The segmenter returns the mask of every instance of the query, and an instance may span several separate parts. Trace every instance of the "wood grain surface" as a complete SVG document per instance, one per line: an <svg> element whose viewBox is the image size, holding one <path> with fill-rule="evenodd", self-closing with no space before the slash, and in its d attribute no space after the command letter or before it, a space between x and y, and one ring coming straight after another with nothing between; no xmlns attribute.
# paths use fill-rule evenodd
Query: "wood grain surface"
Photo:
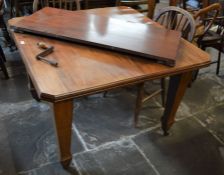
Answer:
<svg viewBox="0 0 224 175"><path fill-rule="evenodd" d="M13 26L18 30L36 34L58 38L65 40L97 46L117 51L133 54L151 59L156 59L169 66L174 66L181 36L180 32L167 29L148 24L135 23L112 18L94 14L90 14L83 11L72 12L67 10L63 10L54 8L47 7L42 9L30 16L23 19Z"/></svg>
<svg viewBox="0 0 224 175"><path fill-rule="evenodd" d="M89 46L66 42L32 35L16 33L12 33L25 65L39 96L41 99L53 102L68 99L72 99L76 97L103 91L118 87L131 85L149 80L187 72L201 68L209 65L210 61L210 56L205 52L183 39L181 39L179 49L177 55L176 65L174 67L170 67L156 63L152 61L128 54L119 53L112 51ZM144 23L155 23L134 10L126 7L116 7L114 8L95 9L86 11L84 12L94 14L105 16L109 15L113 18L119 18L120 20ZM44 42L55 47L55 51L47 58L58 61L60 67L56 68L40 61L36 60L35 56L42 51L36 46L37 42ZM9 25L15 25L20 19L15 18L9 21Z"/></svg>

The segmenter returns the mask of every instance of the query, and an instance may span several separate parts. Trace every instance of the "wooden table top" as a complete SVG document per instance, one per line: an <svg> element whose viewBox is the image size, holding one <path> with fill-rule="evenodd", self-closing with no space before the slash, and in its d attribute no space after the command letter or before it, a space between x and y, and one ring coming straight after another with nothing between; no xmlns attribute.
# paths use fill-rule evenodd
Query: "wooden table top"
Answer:
<svg viewBox="0 0 224 175"><path fill-rule="evenodd" d="M180 41L181 35L179 31L170 30L150 24L135 23L118 19L93 14L85 13L87 12L82 10L74 12L67 10L46 7L29 16L24 18L18 22L13 27L17 30L31 33L54 38L79 43L96 46L113 50L114 51L119 51L139 56L143 56L146 58L159 60L170 66L174 66Z"/></svg>
<svg viewBox="0 0 224 175"><path fill-rule="evenodd" d="M141 82L148 80L190 71L203 67L208 66L210 62L210 56L205 52L183 39L181 39L180 46L178 53L175 67L168 67L140 57L132 55L119 53L104 49L52 39L33 35L17 33L12 33L28 72L41 99L54 102L94 93L99 92L113 88ZM152 21L136 11L127 7L114 7L108 8L86 10L84 12L118 19L127 21L145 23L153 23ZM44 42L55 47L55 51L47 57L58 61L59 65L57 68L36 59L35 56L42 51L37 46L37 42ZM9 21L9 25L13 25L21 19L15 18Z"/></svg>

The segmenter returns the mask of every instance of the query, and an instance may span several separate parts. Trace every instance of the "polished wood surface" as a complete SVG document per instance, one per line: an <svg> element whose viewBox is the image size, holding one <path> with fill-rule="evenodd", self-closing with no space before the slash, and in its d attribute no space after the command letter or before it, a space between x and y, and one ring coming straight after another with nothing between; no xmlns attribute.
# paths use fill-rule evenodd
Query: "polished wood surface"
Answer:
<svg viewBox="0 0 224 175"><path fill-rule="evenodd" d="M153 59L164 61L166 65L174 66L175 64L177 52L180 40L180 33L176 31L159 28L151 24L145 25L146 24L128 22L108 17L103 17L99 15L88 14L84 11L73 12L54 8L45 8L25 18L14 25L16 29L46 36L49 36L75 42L98 46L109 49L142 56Z"/></svg>
<svg viewBox="0 0 224 175"><path fill-rule="evenodd" d="M114 88L126 86L133 84L142 83L149 80L170 76L173 80L169 85L169 89L167 102L162 120L162 127L166 135L174 120L176 111L183 96L188 82L188 78L192 71L209 65L210 61L209 55L185 40L181 38L180 46L177 57L177 61L175 67L169 67L132 55L119 53L94 47L66 42L38 36L11 32L16 44L24 62L28 73L39 96L43 100L49 101L53 103L54 115L59 144L62 165L66 167L71 160L71 153L70 149L71 141L71 117L73 109L72 106L72 100L77 97L104 91ZM97 9L86 11L86 13L97 14L103 16L108 16L122 20L127 21L143 23L150 23L154 25L158 25L134 10L126 7L120 7L116 8L109 8ZM57 68L43 62L36 60L35 56L42 51L37 46L37 42L44 42L55 47L55 51L47 58L57 60L59 64ZM12 25L21 19L16 18L9 21L9 25ZM177 90L173 93L173 87Z"/></svg>
<svg viewBox="0 0 224 175"><path fill-rule="evenodd" d="M151 79L156 77L159 78L164 74L171 75L184 70L186 71L205 66L209 64L209 55L186 41L182 39L179 48L176 64L173 68L158 64L149 60L142 59L137 56L122 54L111 51L83 45L65 42L32 35L14 33L15 41L19 50L23 56L23 60L27 66L29 74L35 86L40 98L50 101L59 101L63 99L70 99L75 97L102 91L111 87L117 87L126 84L131 84ZM88 10L89 13L100 12L104 15L114 13L115 18L119 17L124 20L150 22L144 16L129 8L121 7L116 8L110 8L94 10ZM47 64L36 60L35 56L41 51L36 45L36 43L41 41L54 46L56 50L48 57L58 61L60 67L56 68ZM18 21L12 19L9 24L12 25ZM103 12L107 10L107 14Z"/></svg>

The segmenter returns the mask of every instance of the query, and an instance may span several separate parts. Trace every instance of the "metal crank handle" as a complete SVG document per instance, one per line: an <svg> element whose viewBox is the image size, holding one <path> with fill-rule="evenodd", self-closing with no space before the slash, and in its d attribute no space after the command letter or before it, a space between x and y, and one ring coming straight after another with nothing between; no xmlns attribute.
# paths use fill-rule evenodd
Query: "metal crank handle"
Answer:
<svg viewBox="0 0 224 175"><path fill-rule="evenodd" d="M36 59L45 61L46 62L53 66L57 67L58 66L58 62L53 60L50 60L44 57L46 56L53 52L54 47L52 46L48 48L36 56Z"/></svg>
<svg viewBox="0 0 224 175"><path fill-rule="evenodd" d="M55 47L51 46L45 50L37 55L37 56L41 56L44 57L48 55L53 52L54 48Z"/></svg>
<svg viewBox="0 0 224 175"><path fill-rule="evenodd" d="M39 55L38 57L37 55L37 59L41 61L43 61L53 66L57 67L58 66L58 62L54 61L55 60L50 60L44 57Z"/></svg>

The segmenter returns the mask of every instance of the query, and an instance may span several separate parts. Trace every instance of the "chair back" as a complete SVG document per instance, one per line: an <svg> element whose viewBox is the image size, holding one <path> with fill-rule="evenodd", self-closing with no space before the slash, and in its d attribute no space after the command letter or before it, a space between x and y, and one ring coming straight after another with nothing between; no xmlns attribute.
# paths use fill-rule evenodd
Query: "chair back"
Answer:
<svg viewBox="0 0 224 175"><path fill-rule="evenodd" d="M178 7L171 6L161 9L155 17L154 20L159 23L163 26L168 29L179 31L181 32L183 38L184 38L191 42L193 39L195 32L195 28L196 26L195 21L193 17L190 13L185 10Z"/></svg>
<svg viewBox="0 0 224 175"><path fill-rule="evenodd" d="M211 5L209 5L209 6L199 10L194 16L195 22L196 20L196 29L198 32L196 33L196 37L201 38L199 37L203 37L203 35L207 33L210 28L211 28L220 12L221 6L219 3L215 3Z"/></svg>
<svg viewBox="0 0 224 175"><path fill-rule="evenodd" d="M34 0L33 5L33 12L37 11L40 8L47 7L51 7L63 9L72 10L80 10L80 0Z"/></svg>
<svg viewBox="0 0 224 175"><path fill-rule="evenodd" d="M220 16L219 18L218 16L214 22L214 24L216 28L216 33L220 35L223 35L224 33L224 16Z"/></svg>

